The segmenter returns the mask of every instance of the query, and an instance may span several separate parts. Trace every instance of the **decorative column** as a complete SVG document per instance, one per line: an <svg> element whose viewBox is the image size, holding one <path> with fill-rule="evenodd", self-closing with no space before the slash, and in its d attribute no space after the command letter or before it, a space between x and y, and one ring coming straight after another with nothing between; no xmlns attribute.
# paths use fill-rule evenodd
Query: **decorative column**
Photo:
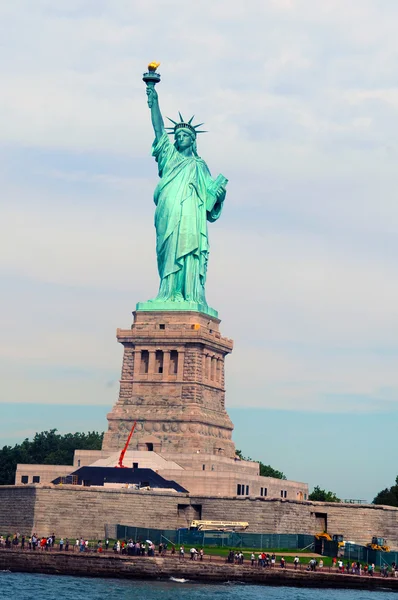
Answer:
<svg viewBox="0 0 398 600"><path fill-rule="evenodd" d="M155 363L156 351L154 350L149 350L149 359L148 370L148 374L154 374L155 370Z"/></svg>
<svg viewBox="0 0 398 600"><path fill-rule="evenodd" d="M221 384L221 370L222 368L220 359L216 359L216 380L218 384Z"/></svg>
<svg viewBox="0 0 398 600"><path fill-rule="evenodd" d="M213 356L211 359L211 380L215 382L216 380L216 358Z"/></svg>
<svg viewBox="0 0 398 600"><path fill-rule="evenodd" d="M168 379L170 366L170 351L168 350L164 350L163 353L163 379L166 380Z"/></svg>
<svg viewBox="0 0 398 600"><path fill-rule="evenodd" d="M178 381L182 381L184 377L184 368L185 352L183 351L178 351L178 360L177 377Z"/></svg>
<svg viewBox="0 0 398 600"><path fill-rule="evenodd" d="M203 383L206 379L206 372L207 358L206 354L203 353L202 358L202 381Z"/></svg>
<svg viewBox="0 0 398 600"><path fill-rule="evenodd" d="M134 378L135 378L139 377L141 364L141 350L134 350L135 357L134 358Z"/></svg>
<svg viewBox="0 0 398 600"><path fill-rule="evenodd" d="M207 355L206 360L207 364L206 365L206 379L209 380L211 379L211 356L209 355Z"/></svg>

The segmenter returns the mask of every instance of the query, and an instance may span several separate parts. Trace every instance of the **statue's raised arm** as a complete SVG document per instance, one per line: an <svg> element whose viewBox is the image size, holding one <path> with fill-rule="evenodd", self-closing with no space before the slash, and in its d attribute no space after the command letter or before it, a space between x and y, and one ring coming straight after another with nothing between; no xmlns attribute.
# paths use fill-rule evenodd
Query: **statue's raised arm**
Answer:
<svg viewBox="0 0 398 600"><path fill-rule="evenodd" d="M144 74L143 79L147 85L146 90L149 108L151 109L151 118L156 140L158 141L164 133L164 122L160 111L159 104L158 95L155 89L155 85L160 81L160 75L155 72L160 63L153 62L148 65L148 73Z"/></svg>
<svg viewBox="0 0 398 600"><path fill-rule="evenodd" d="M159 140L164 132L164 123L162 115L160 111L158 96L157 91L152 87L148 86L146 91L148 98L148 104L151 110L151 118L156 140Z"/></svg>
<svg viewBox="0 0 398 600"><path fill-rule="evenodd" d="M156 207L155 218L157 259L160 282L158 295L152 300L137 305L138 310L190 310L199 311L216 317L218 312L206 305L205 286L209 249L207 222L215 222L220 217L226 193L227 179L221 175L213 180L207 165L197 152L196 135L203 132L200 128L203 123L193 125L193 117L186 121L179 112L179 121L170 120L173 126L166 128L160 111L158 97L155 86L160 80L160 75L156 73L157 63L151 63L148 67L149 71L143 75L143 79L147 86L147 94L155 136L155 140L152 147L152 154L158 164L159 182L154 195ZM174 139L174 144L165 133L167 128Z"/></svg>

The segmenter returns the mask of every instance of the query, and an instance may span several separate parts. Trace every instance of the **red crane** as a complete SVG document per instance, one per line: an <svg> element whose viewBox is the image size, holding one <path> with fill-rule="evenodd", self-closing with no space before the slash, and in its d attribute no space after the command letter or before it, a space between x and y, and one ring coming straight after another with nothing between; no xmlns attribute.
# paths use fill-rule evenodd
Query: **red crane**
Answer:
<svg viewBox="0 0 398 600"><path fill-rule="evenodd" d="M116 468L128 468L123 463L123 461L125 454L127 450L132 436L136 425L136 420L133 424L125 445L120 454L118 465L116 465Z"/></svg>

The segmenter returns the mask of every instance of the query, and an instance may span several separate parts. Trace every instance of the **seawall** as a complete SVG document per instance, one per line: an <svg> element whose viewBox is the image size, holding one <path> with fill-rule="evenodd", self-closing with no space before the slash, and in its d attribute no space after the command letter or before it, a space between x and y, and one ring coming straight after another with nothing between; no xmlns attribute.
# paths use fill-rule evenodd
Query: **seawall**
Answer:
<svg viewBox="0 0 398 600"><path fill-rule="evenodd" d="M362 589L377 590L385 589L398 591L398 579L351 575L335 573L298 571L276 568L271 570L245 565L233 565L225 563L207 562L194 562L188 559L180 560L175 557L156 557L152 558L124 557L112 555L60 553L34 552L26 552L7 550L0 550L0 570L9 570L13 572L22 572L109 578L148 579L154 580L158 579L181 578L203 583L239 582L280 586Z"/></svg>

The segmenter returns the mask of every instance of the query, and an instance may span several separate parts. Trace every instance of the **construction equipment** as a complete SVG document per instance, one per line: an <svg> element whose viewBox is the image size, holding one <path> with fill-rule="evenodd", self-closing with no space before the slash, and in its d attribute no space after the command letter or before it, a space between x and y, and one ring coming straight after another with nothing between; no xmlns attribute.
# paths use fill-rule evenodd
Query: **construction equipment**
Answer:
<svg viewBox="0 0 398 600"><path fill-rule="evenodd" d="M315 535L316 540L324 540L337 543L339 548L345 546L344 536L341 534L333 534L333 536L326 532L322 532Z"/></svg>
<svg viewBox="0 0 398 600"><path fill-rule="evenodd" d="M373 536L372 539L371 543L367 543L367 547L373 550L383 551L386 552L390 552L390 548L387 544L387 540L385 538L381 537Z"/></svg>
<svg viewBox="0 0 398 600"><path fill-rule="evenodd" d="M339 548L345 546L344 536L341 534L334 534L332 537L332 541L337 543Z"/></svg>
<svg viewBox="0 0 398 600"><path fill-rule="evenodd" d="M322 533L315 534L315 538L318 540L323 540L321 539L328 541L332 541L332 537L326 532L322 532Z"/></svg>
<svg viewBox="0 0 398 600"><path fill-rule="evenodd" d="M118 465L116 465L116 468L128 468L123 464L123 460L129 444L134 431L136 424L136 420L133 424L125 445L120 454Z"/></svg>
<svg viewBox="0 0 398 600"><path fill-rule="evenodd" d="M248 522L213 521L197 520L193 520L190 525L190 529L195 529L199 531L244 531L248 528L249 524Z"/></svg>

